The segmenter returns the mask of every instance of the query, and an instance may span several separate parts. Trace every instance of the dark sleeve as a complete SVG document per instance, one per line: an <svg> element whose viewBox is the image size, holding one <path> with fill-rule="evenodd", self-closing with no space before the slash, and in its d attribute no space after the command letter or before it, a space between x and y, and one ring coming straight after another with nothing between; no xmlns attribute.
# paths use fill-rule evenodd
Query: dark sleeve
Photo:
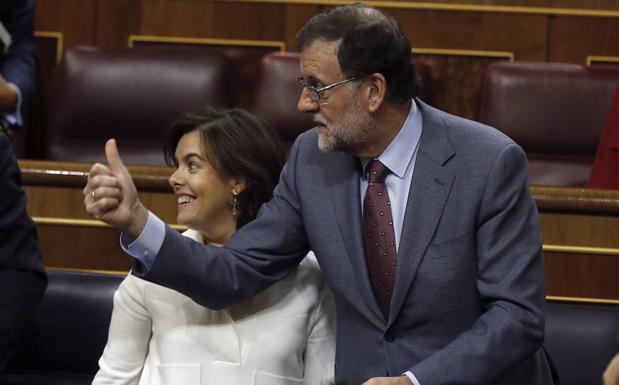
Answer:
<svg viewBox="0 0 619 385"><path fill-rule="evenodd" d="M19 170L8 139L5 135L0 133L0 294L0 371L8 359L23 324L42 294L46 286L46 280L40 253L34 224L27 214L26 209L26 197L20 187L20 177Z"/></svg>
<svg viewBox="0 0 619 385"><path fill-rule="evenodd" d="M6 55L2 57L0 67L0 72L7 82L15 84L19 88L22 95L22 107L29 104L35 92L36 72L36 45L33 34L34 26L34 17L35 7L34 0L20 0L18 1L10 1L11 5L5 17L2 22L12 38L12 44Z"/></svg>

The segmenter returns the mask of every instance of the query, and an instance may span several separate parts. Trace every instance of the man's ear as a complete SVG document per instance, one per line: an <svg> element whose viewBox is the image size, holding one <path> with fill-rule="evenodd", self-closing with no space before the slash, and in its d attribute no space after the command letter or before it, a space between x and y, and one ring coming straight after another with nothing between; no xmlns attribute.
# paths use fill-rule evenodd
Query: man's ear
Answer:
<svg viewBox="0 0 619 385"><path fill-rule="evenodd" d="M387 83L385 78L382 74L378 73L374 73L368 77L365 81L367 83L366 87L367 93L367 107L369 112L372 113L376 112L384 102L387 92Z"/></svg>

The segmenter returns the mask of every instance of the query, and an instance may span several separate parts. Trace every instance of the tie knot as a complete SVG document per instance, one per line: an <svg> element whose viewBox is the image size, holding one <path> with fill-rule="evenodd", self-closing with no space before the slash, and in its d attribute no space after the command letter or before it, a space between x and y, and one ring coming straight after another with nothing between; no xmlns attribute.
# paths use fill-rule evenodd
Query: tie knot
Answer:
<svg viewBox="0 0 619 385"><path fill-rule="evenodd" d="M368 182L373 183L384 183L386 176L391 172L383 163L378 160L374 159L374 160L370 161L366 167L368 176Z"/></svg>

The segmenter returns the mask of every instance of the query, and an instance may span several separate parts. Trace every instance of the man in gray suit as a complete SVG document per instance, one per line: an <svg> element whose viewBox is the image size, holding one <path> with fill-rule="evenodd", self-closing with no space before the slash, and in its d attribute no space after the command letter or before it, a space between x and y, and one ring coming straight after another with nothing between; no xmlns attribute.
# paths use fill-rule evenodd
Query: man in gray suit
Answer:
<svg viewBox="0 0 619 385"><path fill-rule="evenodd" d="M496 384L529 385L553 383L542 348L544 329L544 279L537 209L528 189L526 157L520 147L495 129L436 110L415 98L417 87L409 43L393 21L375 9L359 4L340 7L312 18L296 37L301 49L301 93L298 109L313 114L318 126L297 138L271 201L263 205L256 219L236 232L224 249L209 247L187 240L147 211L138 200L131 178L120 160L114 140L107 143L108 165L94 164L84 191L87 212L123 230L122 243L136 259L134 274L183 292L207 307L220 309L252 296L286 276L312 248L336 300L337 316L336 376L354 383L375 384ZM180 202L192 204L192 197L178 197ZM382 180L372 178L386 170Z"/></svg>

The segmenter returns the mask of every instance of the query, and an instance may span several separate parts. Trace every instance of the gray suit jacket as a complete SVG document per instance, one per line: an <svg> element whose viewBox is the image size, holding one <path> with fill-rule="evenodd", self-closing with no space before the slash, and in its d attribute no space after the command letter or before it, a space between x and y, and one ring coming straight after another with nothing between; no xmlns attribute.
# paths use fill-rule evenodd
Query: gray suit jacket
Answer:
<svg viewBox="0 0 619 385"><path fill-rule="evenodd" d="M492 128L445 113L417 101L423 118L423 130L402 230L394 292L388 320L384 319L374 297L366 268L361 231L359 184L361 168L358 158L342 153L322 153L317 146L317 134L313 129L297 139L271 201L263 205L256 220L239 230L224 249L211 248L190 242L169 228L155 263L145 277L181 291L207 307L221 308L251 296L282 278L293 269L310 248L314 250L335 299L337 312L336 376L358 382L373 376L399 375L409 369L423 385L442 384L551 384L552 380L540 347L543 341L545 292L540 232L536 207L528 189L526 157L520 147Z"/></svg>

